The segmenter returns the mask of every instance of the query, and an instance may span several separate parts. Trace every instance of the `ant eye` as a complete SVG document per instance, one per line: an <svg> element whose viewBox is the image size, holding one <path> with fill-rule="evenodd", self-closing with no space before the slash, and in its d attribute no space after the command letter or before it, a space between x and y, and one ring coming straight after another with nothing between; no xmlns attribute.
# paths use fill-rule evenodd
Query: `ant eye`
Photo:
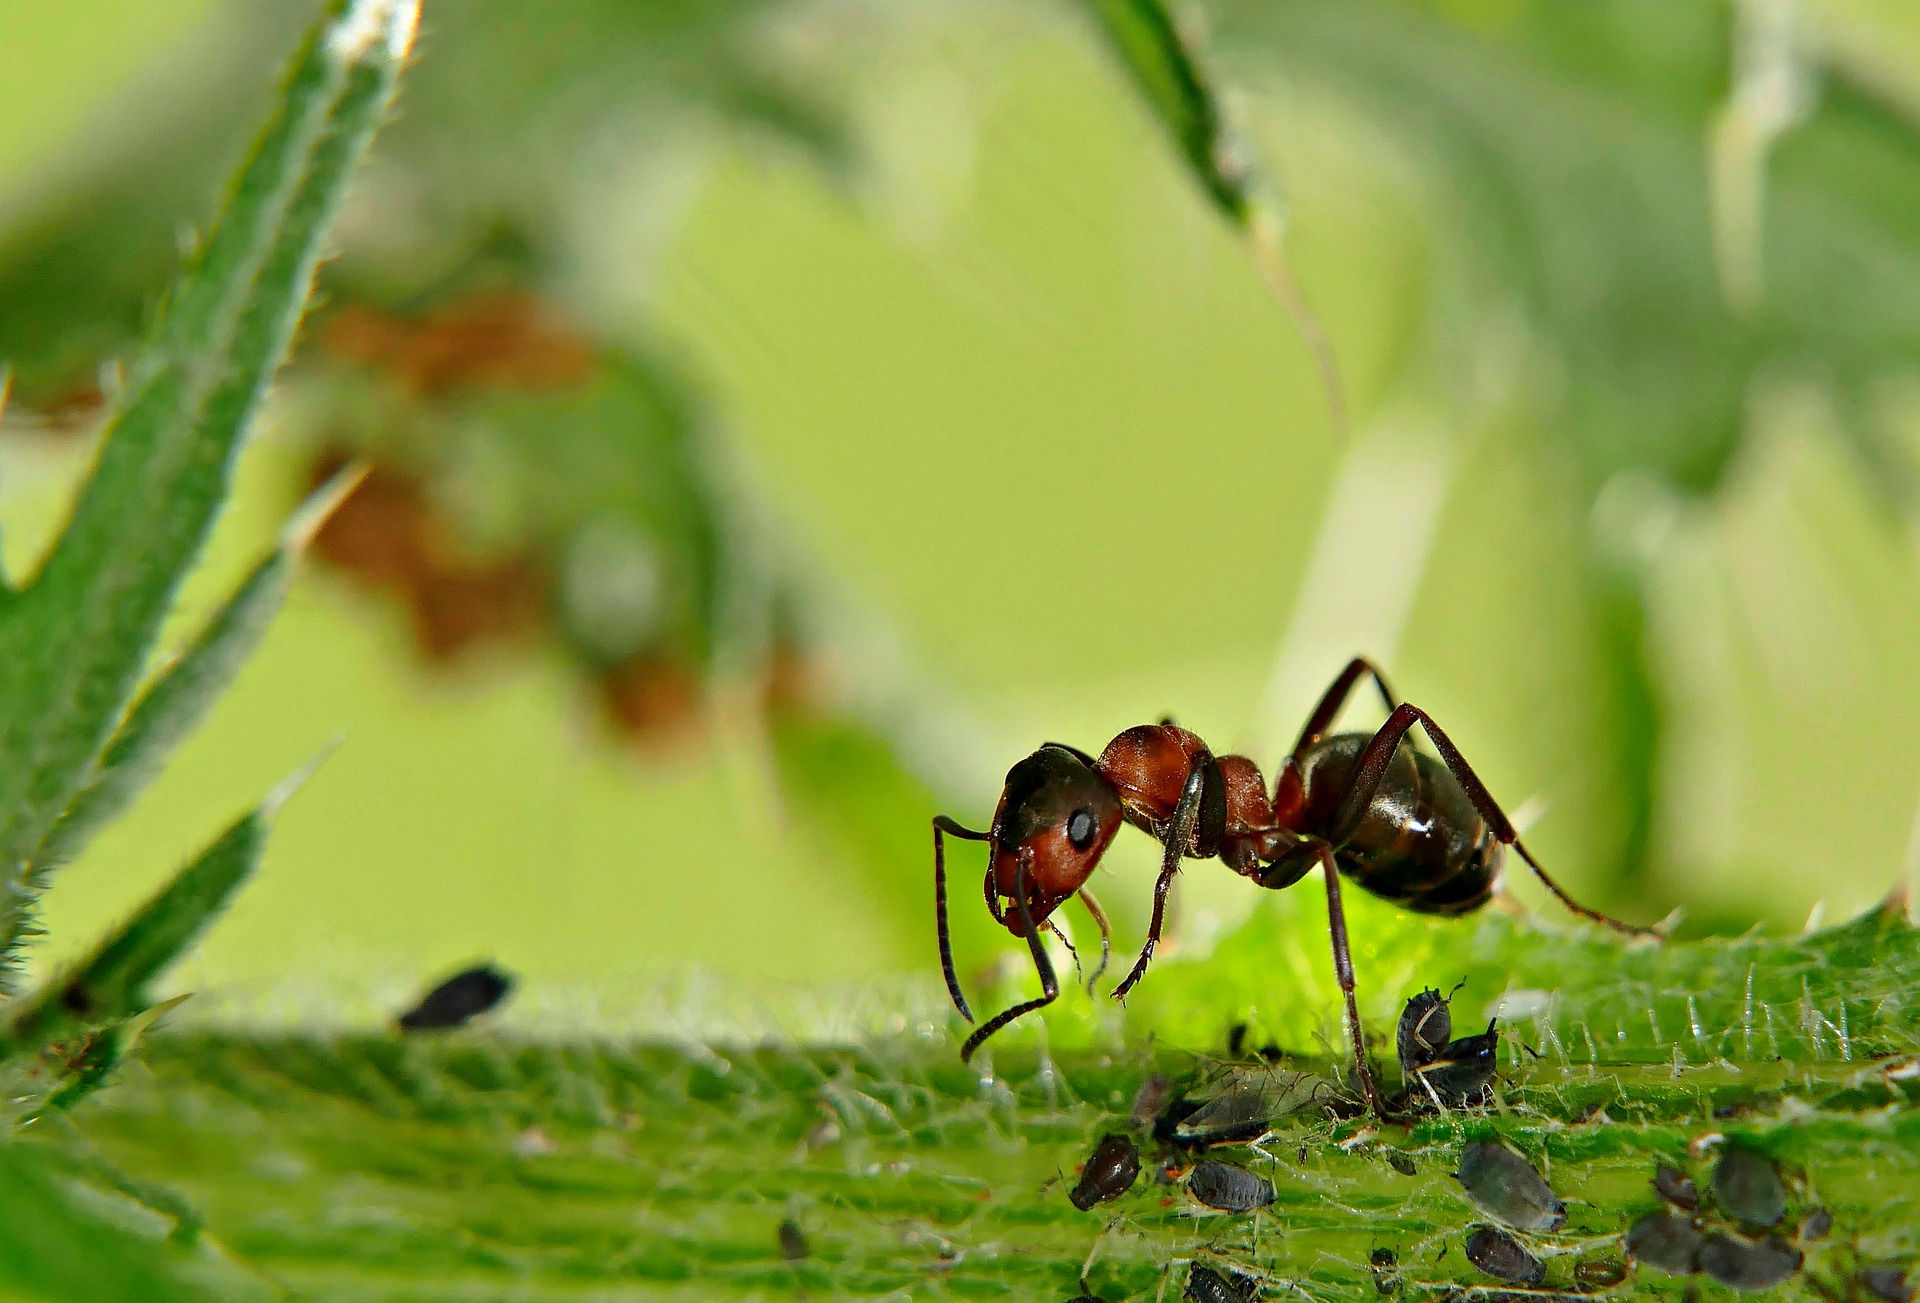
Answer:
<svg viewBox="0 0 1920 1303"><path fill-rule="evenodd" d="M1068 821L1067 834L1070 842L1076 849L1084 851L1092 844L1095 832L1095 821L1090 810L1075 810Z"/></svg>

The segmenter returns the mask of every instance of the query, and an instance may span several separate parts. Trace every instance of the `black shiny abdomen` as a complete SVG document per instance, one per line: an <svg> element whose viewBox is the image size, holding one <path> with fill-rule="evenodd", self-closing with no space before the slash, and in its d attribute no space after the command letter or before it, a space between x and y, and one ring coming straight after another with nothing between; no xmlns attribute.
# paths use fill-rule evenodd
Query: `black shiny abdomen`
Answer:
<svg viewBox="0 0 1920 1303"><path fill-rule="evenodd" d="M1340 869L1362 888L1416 912L1448 915L1468 912L1486 903L1498 881L1503 849L1455 779L1440 760L1414 749L1408 741L1398 747L1371 805L1352 835L1336 850ZM1311 745L1299 759L1305 791L1304 815L1298 831L1331 839L1349 775L1370 734L1340 734Z"/></svg>

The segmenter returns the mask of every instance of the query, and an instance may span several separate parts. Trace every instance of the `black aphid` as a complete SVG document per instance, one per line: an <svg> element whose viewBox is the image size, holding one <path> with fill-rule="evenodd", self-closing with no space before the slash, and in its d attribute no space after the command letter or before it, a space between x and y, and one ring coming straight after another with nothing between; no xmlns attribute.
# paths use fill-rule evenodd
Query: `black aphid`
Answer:
<svg viewBox="0 0 1920 1303"><path fill-rule="evenodd" d="M459 1027L472 1018L495 1007L511 992L513 979L488 965L480 965L450 977L428 992L413 1009L399 1016L398 1025L405 1031L437 1030Z"/></svg>
<svg viewBox="0 0 1920 1303"><path fill-rule="evenodd" d="M1534 1231L1558 1229L1566 1220L1565 1206L1525 1158L1500 1143L1473 1140L1464 1147L1457 1176L1470 1200L1490 1217L1516 1229Z"/></svg>
<svg viewBox="0 0 1920 1303"><path fill-rule="evenodd" d="M1482 1226L1474 1230L1467 1238L1464 1249L1469 1261L1483 1273L1506 1282L1537 1284L1545 1278L1545 1266L1508 1233L1493 1227Z"/></svg>
<svg viewBox="0 0 1920 1303"><path fill-rule="evenodd" d="M1902 1268L1895 1266L1876 1266L1859 1269L1856 1276L1858 1283L1876 1297L1890 1303L1914 1303L1915 1289Z"/></svg>
<svg viewBox="0 0 1920 1303"><path fill-rule="evenodd" d="M1721 1209L1734 1219L1751 1226L1773 1226L1783 1219L1786 1208L1786 1192L1776 1167L1766 1156L1738 1144L1729 1144L1717 1162L1712 1181L1714 1193Z"/></svg>
<svg viewBox="0 0 1920 1303"><path fill-rule="evenodd" d="M1811 1210L1802 1218L1796 1234L1796 1239L1802 1242L1812 1242L1824 1239L1830 1233L1832 1221L1830 1212L1822 1206Z"/></svg>
<svg viewBox="0 0 1920 1303"><path fill-rule="evenodd" d="M1664 1272L1680 1275L1691 1274L1699 1270L1699 1257L1703 1242L1702 1236L1689 1219L1671 1214L1656 1213L1641 1217L1627 1232L1625 1242L1628 1253L1640 1262Z"/></svg>
<svg viewBox="0 0 1920 1303"><path fill-rule="evenodd" d="M1202 1204L1220 1211L1233 1212L1247 1212L1273 1203L1276 1197L1275 1189L1270 1181L1238 1165L1208 1160L1204 1160L1196 1164L1188 1181L1188 1192Z"/></svg>
<svg viewBox="0 0 1920 1303"><path fill-rule="evenodd" d="M1415 1176L1418 1170L1416 1164L1411 1158L1396 1150L1389 1150L1387 1154L1387 1162L1397 1172L1406 1176Z"/></svg>
<svg viewBox="0 0 1920 1303"><path fill-rule="evenodd" d="M1245 1022L1233 1024L1229 1031L1227 1045L1229 1059L1238 1059L1243 1056L1246 1036L1249 1028Z"/></svg>
<svg viewBox="0 0 1920 1303"><path fill-rule="evenodd" d="M1618 1285L1626 1279L1627 1271L1625 1263L1615 1257L1598 1257L1579 1260L1572 1269L1575 1282L1587 1289L1603 1289Z"/></svg>
<svg viewBox="0 0 1920 1303"><path fill-rule="evenodd" d="M1256 1296L1253 1282L1235 1273L1223 1273L1196 1262L1190 1268L1182 1298L1192 1303L1252 1303Z"/></svg>
<svg viewBox="0 0 1920 1303"><path fill-rule="evenodd" d="M1775 1237L1754 1241L1717 1233L1706 1238L1699 1252L1699 1268L1704 1274L1736 1290L1755 1291L1770 1289L1783 1283L1798 1271L1804 1259L1801 1251Z"/></svg>
<svg viewBox="0 0 1920 1303"><path fill-rule="evenodd" d="M1387 1295L1396 1291L1400 1285L1397 1270L1397 1258L1390 1248L1381 1247L1373 1250L1369 1259L1373 1275L1374 1285L1377 1294Z"/></svg>
<svg viewBox="0 0 1920 1303"><path fill-rule="evenodd" d="M1436 1060L1418 1069L1408 1084L1409 1106L1417 1108L1424 1102L1430 1105L1435 1095L1446 1107L1463 1107L1485 1102L1497 1067L1498 1034L1491 1019L1487 1031L1478 1035L1454 1040L1447 1044Z"/></svg>
<svg viewBox="0 0 1920 1303"><path fill-rule="evenodd" d="M1690 1213L1697 1209L1699 1202L1698 1188L1690 1176L1669 1164L1662 1163L1657 1168L1653 1181L1654 1188L1660 1197L1671 1206Z"/></svg>
<svg viewBox="0 0 1920 1303"><path fill-rule="evenodd" d="M781 1221L777 1229L777 1240L782 1257L789 1262L799 1262L810 1256L810 1245L804 1233L795 1221L789 1218Z"/></svg>
<svg viewBox="0 0 1920 1303"><path fill-rule="evenodd" d="M1069 1303L1105 1303L1105 1300L1097 1296L1089 1294L1082 1294L1069 1301Z"/></svg>
<svg viewBox="0 0 1920 1303"><path fill-rule="evenodd" d="M1409 1000L1402 1013L1397 1029L1396 1048L1403 1075L1409 1078L1422 1067L1437 1060L1452 1038L1449 1000L1435 989L1427 989Z"/></svg>
<svg viewBox="0 0 1920 1303"><path fill-rule="evenodd" d="M1163 1105L1152 1119L1150 1133L1151 1138L1160 1144L1179 1147L1175 1132L1177 1127L1201 1107L1202 1101L1189 1098L1179 1091L1171 1089L1166 1090ZM1136 1096L1136 1105L1140 1102Z"/></svg>
<svg viewBox="0 0 1920 1303"><path fill-rule="evenodd" d="M1123 1133L1111 1133L1104 1136L1086 1160L1080 1179L1069 1195L1074 1206L1082 1212L1119 1197L1131 1189L1140 1171L1138 1151L1134 1141Z"/></svg>

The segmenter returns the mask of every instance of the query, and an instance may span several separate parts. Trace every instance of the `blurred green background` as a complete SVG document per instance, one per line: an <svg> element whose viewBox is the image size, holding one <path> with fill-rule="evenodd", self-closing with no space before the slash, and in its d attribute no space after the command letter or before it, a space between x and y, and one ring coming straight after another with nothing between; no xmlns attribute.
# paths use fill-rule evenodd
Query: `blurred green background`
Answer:
<svg viewBox="0 0 1920 1303"><path fill-rule="evenodd" d="M1920 17L1891 0L1459 0L1207 5L1181 11L1227 83L1246 144L1286 195L1290 262L1339 359L1354 431L1339 444L1308 348L1142 105L1085 11L1069 4L428 0L415 74L342 228L340 256L199 583L209 601L256 551L329 455L371 456L396 502L435 521L436 588L324 546L258 658L140 806L63 876L47 901L48 964L140 897L214 827L336 736L341 746L286 815L262 874L176 979L202 1011L274 1019L386 1009L422 976L486 956L529 980L519 1014L694 1026L747 1006L807 1027L832 1024L836 991L934 990L928 815L985 824L1004 769L1044 738L1095 749L1120 728L1165 714L1271 770L1324 683L1358 650L1439 719L1574 891L1643 922L1683 905L1695 930L1788 929L1862 909L1908 872L1920 717ZM0 353L15 375L0 446L8 566L28 569L88 455L98 399L263 105L305 4L183 0L3 3L9 74L0 84ZM1201 864L1180 879L1181 952L1197 956L1258 902L1241 879ZM1137 946L1151 874L1147 839L1123 836L1101 895ZM448 593L510 615L436 644L424 602ZM959 938L970 973L1010 948L975 907Z"/></svg>

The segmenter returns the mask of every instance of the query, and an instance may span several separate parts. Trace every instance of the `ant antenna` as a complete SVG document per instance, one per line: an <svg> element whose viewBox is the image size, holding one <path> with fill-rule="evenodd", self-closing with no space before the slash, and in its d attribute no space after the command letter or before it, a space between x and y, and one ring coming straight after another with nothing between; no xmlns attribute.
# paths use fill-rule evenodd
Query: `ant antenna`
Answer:
<svg viewBox="0 0 1920 1303"><path fill-rule="evenodd" d="M943 832L966 840L989 841L989 834L977 832L964 827L943 814L933 820L937 933L944 978L951 998L957 1010L967 1022L973 1023L974 1017L960 988L952 958L949 934Z"/></svg>

